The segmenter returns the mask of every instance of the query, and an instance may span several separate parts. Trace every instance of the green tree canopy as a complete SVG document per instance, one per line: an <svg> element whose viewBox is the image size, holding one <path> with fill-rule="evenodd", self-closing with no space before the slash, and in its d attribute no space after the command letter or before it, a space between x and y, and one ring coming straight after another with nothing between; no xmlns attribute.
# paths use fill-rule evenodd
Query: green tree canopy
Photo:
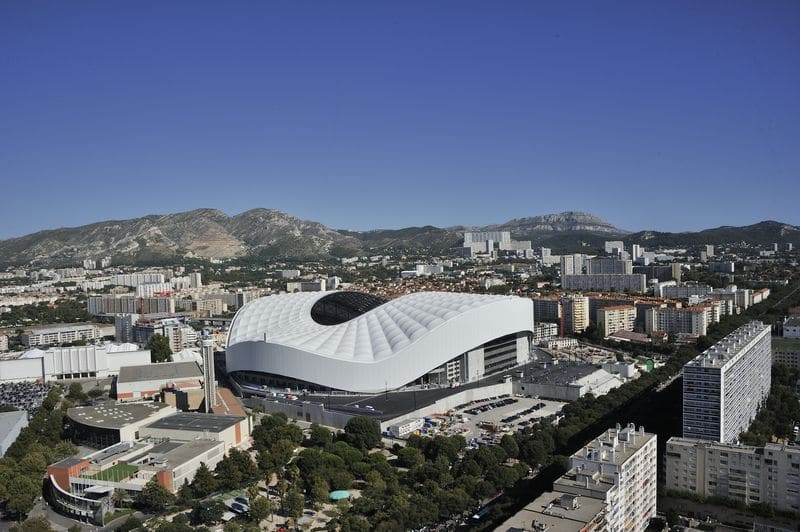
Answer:
<svg viewBox="0 0 800 532"><path fill-rule="evenodd" d="M363 450L367 450L381 446L381 434L379 424L373 419L366 416L357 416L350 419L345 426L345 437L346 441L355 447Z"/></svg>
<svg viewBox="0 0 800 532"><path fill-rule="evenodd" d="M151 362L155 363L168 361L172 353L169 338L159 334L154 334L150 339L147 346L151 353Z"/></svg>
<svg viewBox="0 0 800 532"><path fill-rule="evenodd" d="M151 480L147 482L136 500L137 504L144 509L156 512L162 512L168 507L175 503L175 496L157 482L155 475Z"/></svg>

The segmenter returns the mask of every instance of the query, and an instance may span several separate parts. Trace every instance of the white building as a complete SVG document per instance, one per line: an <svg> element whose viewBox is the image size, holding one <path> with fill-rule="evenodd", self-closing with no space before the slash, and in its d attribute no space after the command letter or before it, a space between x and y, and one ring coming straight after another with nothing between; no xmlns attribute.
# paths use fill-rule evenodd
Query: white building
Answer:
<svg viewBox="0 0 800 532"><path fill-rule="evenodd" d="M575 254L571 255L563 255L560 257L561 265L561 273L562 277L565 275L579 275L583 273L585 259L585 255L581 254Z"/></svg>
<svg viewBox="0 0 800 532"><path fill-rule="evenodd" d="M202 385L203 373L201 368L196 362L190 361L168 362L134 366L124 366L120 369L115 385L116 397L118 401L137 401L152 398L159 394L162 389L171 386L178 386L184 389L200 389Z"/></svg>
<svg viewBox="0 0 800 532"><path fill-rule="evenodd" d="M642 293L646 291L646 275L642 274L600 274L578 275L562 274L561 279L562 288L566 290L576 290L585 291L590 290L607 291L625 291L635 293Z"/></svg>
<svg viewBox="0 0 800 532"><path fill-rule="evenodd" d="M741 433L747 429L769 394L771 379L771 345L770 326L754 321L741 327L686 364L683 369L683 437L694 438L728 443L735 442Z"/></svg>
<svg viewBox="0 0 800 532"><path fill-rule="evenodd" d="M658 308L650 308L645 311L645 329L648 334L655 332L664 332L673 335L681 335L693 337L705 336L709 325L709 314L705 306L694 306L683 308L668 307Z"/></svg>
<svg viewBox="0 0 800 532"><path fill-rule="evenodd" d="M105 378L117 374L121 366L135 364L146 364L150 362L150 350L139 350L134 346L126 346L127 350L113 351L114 345L107 344L103 346L89 346L62 348L50 348L45 351L38 349L27 351L14 358L5 358L0 361L0 381L17 382L39 380L50 381L83 378Z"/></svg>
<svg viewBox="0 0 800 532"><path fill-rule="evenodd" d="M94 324L82 324L70 326L41 328L24 332L20 335L20 339L23 346L30 347L56 345L75 342L79 340L91 341L101 338L100 328Z"/></svg>
<svg viewBox="0 0 800 532"><path fill-rule="evenodd" d="M607 526L601 530L641 532L647 529L650 521L656 515L657 468L657 438L655 434L645 432L643 426L638 429L631 423L627 427L607 430L570 457L570 470L554 482L553 489L559 492L602 501L605 506L605 517Z"/></svg>
<svg viewBox="0 0 800 532"><path fill-rule="evenodd" d="M388 301L378 297L356 292L331 292L287 294L266 297L250 302L238 311L231 325L226 353L227 372L241 381L279 387L318 388L365 392L376 392L399 388L416 381L441 385L470 382L489 374L497 373L527 362L533 325L533 307L531 300L517 297L441 292L418 292Z"/></svg>
<svg viewBox="0 0 800 532"><path fill-rule="evenodd" d="M326 291L326 278L313 281L309 281L287 282L287 292L291 293L300 292L322 292Z"/></svg>
<svg viewBox="0 0 800 532"><path fill-rule="evenodd" d="M415 432L420 430L424 425L424 419L420 418L416 418L414 419L410 419L388 427L389 432L396 438L406 438Z"/></svg>
<svg viewBox="0 0 800 532"><path fill-rule="evenodd" d="M133 274L123 274L113 275L111 278L111 283L115 285L135 287L141 284L158 283L163 283L165 280L165 276L160 273L135 273Z"/></svg>
<svg viewBox="0 0 800 532"><path fill-rule="evenodd" d="M561 300L561 305L563 324L563 330L564 334L577 334L583 332L589 325L590 320L589 297L578 295L565 296Z"/></svg>
<svg viewBox="0 0 800 532"><path fill-rule="evenodd" d="M769 443L762 447L756 447L673 437L668 440L666 450L666 489L693 494L703 497L721 497L738 501L749 505L764 504L779 510L800 512L800 447Z"/></svg>
<svg viewBox="0 0 800 532"><path fill-rule="evenodd" d="M24 410L7 412L0 412L0 457L3 457L5 453L18 437L21 430L28 425L28 412Z"/></svg>
<svg viewBox="0 0 800 532"><path fill-rule="evenodd" d="M415 268L417 275L422 276L438 275L444 273L444 267L440 264L417 264Z"/></svg>
<svg viewBox="0 0 800 532"><path fill-rule="evenodd" d="M622 241L604 241L604 249L605 253L609 254L613 253L615 249L620 250L624 249L624 245Z"/></svg>
<svg viewBox="0 0 800 532"><path fill-rule="evenodd" d="M705 296L711 294L714 289L708 285L688 284L686 285L676 286L672 285L664 286L659 290L662 297L673 299L688 299L693 296Z"/></svg>
<svg viewBox="0 0 800 532"><path fill-rule="evenodd" d="M613 258L597 257L588 260L586 274L633 274L632 260L622 260Z"/></svg>
<svg viewBox="0 0 800 532"><path fill-rule="evenodd" d="M532 345L539 345L543 342L558 336L558 324L554 323L548 323L540 322L533 325Z"/></svg>
<svg viewBox="0 0 800 532"><path fill-rule="evenodd" d="M637 311L635 305L617 305L615 306L604 307L597 310L597 324L605 337L622 330L633 332L637 315Z"/></svg>
<svg viewBox="0 0 800 532"><path fill-rule="evenodd" d="M800 339L800 318L795 317L786 320L783 324L783 337L791 339Z"/></svg>
<svg viewBox="0 0 800 532"><path fill-rule="evenodd" d="M189 274L190 282L190 286L194 289L203 287L201 273L197 272L193 272Z"/></svg>
<svg viewBox="0 0 800 532"><path fill-rule="evenodd" d="M8 350L9 346L8 340L8 336L4 333L0 333L0 352L3 352Z"/></svg>

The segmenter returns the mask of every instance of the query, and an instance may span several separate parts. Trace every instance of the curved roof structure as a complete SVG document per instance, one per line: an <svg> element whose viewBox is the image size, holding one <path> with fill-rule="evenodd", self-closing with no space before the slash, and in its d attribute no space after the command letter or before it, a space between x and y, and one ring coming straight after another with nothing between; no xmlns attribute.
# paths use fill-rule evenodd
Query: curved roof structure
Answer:
<svg viewBox="0 0 800 532"><path fill-rule="evenodd" d="M228 371L254 371L280 375L338 389L353 391L379 391L402 386L459 355L504 335L532 330L533 308L530 300L516 297L437 292L414 293L390 301L357 292L313 292L270 296L248 303L238 311L231 326L226 354Z"/></svg>

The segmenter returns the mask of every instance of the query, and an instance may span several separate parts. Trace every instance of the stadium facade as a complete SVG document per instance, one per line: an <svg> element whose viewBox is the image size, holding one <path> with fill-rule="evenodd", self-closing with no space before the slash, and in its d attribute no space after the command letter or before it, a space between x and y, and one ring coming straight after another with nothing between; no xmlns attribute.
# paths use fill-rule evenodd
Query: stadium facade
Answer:
<svg viewBox="0 0 800 532"><path fill-rule="evenodd" d="M511 368L528 361L533 325L533 305L531 300L519 297L437 292L416 293L389 300L359 292L334 292L294 293L264 297L244 305L237 313L231 325L226 353L227 372L240 381L268 386L302 388L313 390L333 389L362 393L373 393L400 388L413 383L448 385L467 383Z"/></svg>

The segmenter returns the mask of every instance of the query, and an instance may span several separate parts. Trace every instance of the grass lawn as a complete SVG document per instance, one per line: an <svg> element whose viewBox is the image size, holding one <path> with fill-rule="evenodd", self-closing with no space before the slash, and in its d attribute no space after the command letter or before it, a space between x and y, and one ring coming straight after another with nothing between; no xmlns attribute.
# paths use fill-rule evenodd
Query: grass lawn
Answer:
<svg viewBox="0 0 800 532"><path fill-rule="evenodd" d="M90 477L90 478L98 480L115 481L119 481L130 476L138 471L138 467L133 465L125 464L117 464Z"/></svg>
<svg viewBox="0 0 800 532"><path fill-rule="evenodd" d="M772 337L772 347L773 351L800 351L800 339L792 339L777 337Z"/></svg>

